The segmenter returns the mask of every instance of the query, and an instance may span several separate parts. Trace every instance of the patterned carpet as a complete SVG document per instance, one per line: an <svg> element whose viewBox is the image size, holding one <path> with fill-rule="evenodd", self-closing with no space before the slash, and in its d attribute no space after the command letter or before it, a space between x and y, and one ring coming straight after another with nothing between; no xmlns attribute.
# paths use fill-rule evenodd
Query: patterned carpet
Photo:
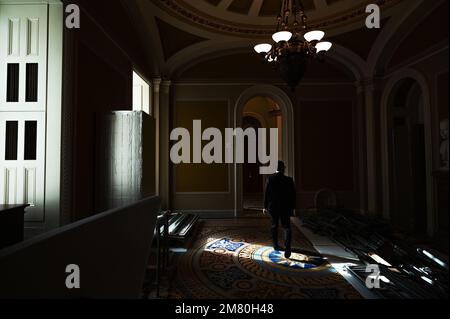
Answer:
<svg viewBox="0 0 450 319"><path fill-rule="evenodd" d="M316 252L311 244L297 228L293 226L293 255L288 261L284 257L284 252L274 251L270 244L270 221L266 218L246 218L248 219L230 220L202 221L198 226L194 240L185 254L176 258L176 270L170 284L169 293L169 299L301 299L305 298L318 299L358 299L362 297L331 267L329 263Z"/></svg>

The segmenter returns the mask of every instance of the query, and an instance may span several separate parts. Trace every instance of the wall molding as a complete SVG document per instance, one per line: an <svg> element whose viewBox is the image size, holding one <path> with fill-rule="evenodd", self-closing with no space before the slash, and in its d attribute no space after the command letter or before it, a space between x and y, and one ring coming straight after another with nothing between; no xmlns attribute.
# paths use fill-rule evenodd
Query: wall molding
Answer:
<svg viewBox="0 0 450 319"><path fill-rule="evenodd" d="M176 184L177 178L176 169L176 165L172 165L172 187L172 191L174 195L225 195L223 194L229 195L233 193L232 184L232 169L227 168L228 185L228 189L223 191L213 192L184 192L176 191ZM226 99L217 97L219 98L181 98L175 99L173 109L171 122L175 125L175 122L177 114L177 104L185 102L200 102L198 103L207 102L223 102L227 103L227 114L230 114L231 108L231 103L230 99ZM230 127L231 123L230 118L228 118L227 123L227 127ZM226 164L222 164L228 166L233 164ZM208 127L202 127L203 130ZM169 151L171 146L169 145ZM174 127L170 128L173 129ZM168 142L172 143L171 141Z"/></svg>
<svg viewBox="0 0 450 319"><path fill-rule="evenodd" d="M383 77L385 79L390 77L395 74L399 71L406 68L410 68L419 63L422 62L426 61L443 52L447 50L448 52L449 47L448 42L444 42L447 44L443 46L442 47L442 43L433 48L428 52L424 53L425 52L422 52L410 58L404 63L397 65L390 69L388 71Z"/></svg>
<svg viewBox="0 0 450 319"><path fill-rule="evenodd" d="M283 114L283 150L284 160L288 169L286 173L295 178L295 147L293 129L294 131L294 106L290 97L281 88L271 85L255 85L243 91L237 99L234 109L234 128L240 127L240 120L244 112L246 103L253 98L259 96L268 97L278 104ZM243 190L242 179L243 169L242 165L234 164L234 169L235 215L238 216L239 212L243 212Z"/></svg>
<svg viewBox="0 0 450 319"><path fill-rule="evenodd" d="M383 217L388 220L390 219L390 170L388 124L389 107L391 107L391 99L397 84L402 80L410 78L416 81L419 85L423 96L424 112L425 139L426 149L426 171L427 205L427 232L429 236L433 236L435 229L435 204L433 176L433 145L432 122L432 105L430 88L424 75L418 71L410 68L401 70L393 74L387 83L382 95L381 104L381 142L382 174L383 200Z"/></svg>
<svg viewBox="0 0 450 319"><path fill-rule="evenodd" d="M185 81L185 80L178 82L173 82L173 86L183 87L184 86L247 86L264 85L261 81L238 82L230 80L231 81L224 81L220 79L202 79L198 80L189 81L189 80ZM334 85L341 86L356 86L355 82L301 82L298 87L299 89L303 86L330 86ZM265 84L266 85L269 85L288 88L286 83L280 82L273 82Z"/></svg>

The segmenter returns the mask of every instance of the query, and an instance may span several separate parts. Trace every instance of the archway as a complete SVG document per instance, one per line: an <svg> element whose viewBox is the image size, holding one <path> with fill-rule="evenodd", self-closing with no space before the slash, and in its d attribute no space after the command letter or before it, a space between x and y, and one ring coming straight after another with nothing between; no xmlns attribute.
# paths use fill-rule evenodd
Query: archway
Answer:
<svg viewBox="0 0 450 319"><path fill-rule="evenodd" d="M243 174L242 178L243 190L243 208L247 210L259 207L261 203L263 191L263 176L259 174L259 165L256 163L250 163L246 160L243 166ZM254 116L248 114L244 114L242 122L242 127L244 130L248 128L252 128L256 130L267 127L263 123ZM248 151L248 147L246 144L245 152L247 157Z"/></svg>
<svg viewBox="0 0 450 319"><path fill-rule="evenodd" d="M291 101L285 92L275 86L267 85L258 85L250 88L243 92L237 101L234 114L234 128L243 127L243 121L244 117L252 117L260 123L262 127L278 127L281 132L279 137L281 146L279 150L279 159L284 161L287 166L287 173L291 176L295 176L294 157L294 142L293 137L294 121L293 106ZM235 215L237 216L244 211L243 164L235 164L234 174L235 206ZM272 110L264 110L269 113L266 119L261 112L257 112L247 106L258 99L265 99L268 105L272 105ZM271 119L276 122L271 124L266 122ZM265 180L263 176L263 185ZM262 206L262 200L259 206Z"/></svg>
<svg viewBox="0 0 450 319"><path fill-rule="evenodd" d="M432 149L431 120L429 94L426 83L421 76L414 71L410 70L405 74L394 76L388 84L383 98L382 119L382 135L383 175L384 217L390 220L394 227L412 235L419 236L432 235L434 226L432 180Z"/></svg>
<svg viewBox="0 0 450 319"><path fill-rule="evenodd" d="M283 158L283 152L282 123L283 115L279 107L271 98L259 96L256 96L248 101L245 105L241 125L243 129L252 128L256 131L261 128L268 129L278 128L278 146L277 155L279 159ZM259 174L259 163L250 163L246 160L242 166L243 170L242 182L243 188L243 207L245 211L254 210L262 210L264 186L266 181L266 176ZM267 147L269 147L269 137L267 137ZM246 143L246 155L248 151L248 146ZM258 144L257 149L258 152Z"/></svg>

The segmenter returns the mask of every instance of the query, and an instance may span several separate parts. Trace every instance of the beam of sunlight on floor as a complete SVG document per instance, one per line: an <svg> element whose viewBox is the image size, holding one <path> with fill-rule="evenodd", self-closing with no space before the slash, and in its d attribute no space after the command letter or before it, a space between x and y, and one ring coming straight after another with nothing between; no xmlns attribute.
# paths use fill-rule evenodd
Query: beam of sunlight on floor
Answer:
<svg viewBox="0 0 450 319"><path fill-rule="evenodd" d="M246 259L251 259L259 262L281 266L292 269L310 269L322 266L326 263L327 259L326 257L317 256L309 256L309 255L297 252L293 252L290 258L285 258L283 251L278 251L269 246L260 244L252 244L245 242L236 242L226 238L215 239L213 238L208 238L208 244L203 249L204 251L221 255L229 255ZM253 253L250 255L240 255L240 253L244 248L250 245L253 247Z"/></svg>

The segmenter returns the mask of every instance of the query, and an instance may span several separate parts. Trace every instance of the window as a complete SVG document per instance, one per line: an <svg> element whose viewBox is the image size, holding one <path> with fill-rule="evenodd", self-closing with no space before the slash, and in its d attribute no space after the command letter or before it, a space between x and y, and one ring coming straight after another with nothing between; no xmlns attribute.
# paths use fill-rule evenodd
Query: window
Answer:
<svg viewBox="0 0 450 319"><path fill-rule="evenodd" d="M19 100L19 64L17 63L7 64L7 102L18 102Z"/></svg>
<svg viewBox="0 0 450 319"><path fill-rule="evenodd" d="M37 102L38 100L38 64L36 63L27 63L26 68L26 102Z"/></svg>
<svg viewBox="0 0 450 319"><path fill-rule="evenodd" d="M150 86L140 75L133 71L133 111L142 111L148 114L151 114L150 99Z"/></svg>
<svg viewBox="0 0 450 319"><path fill-rule="evenodd" d="M5 150L5 160L9 161L13 161L17 160L18 154L18 121L7 121L6 123Z"/></svg>
<svg viewBox="0 0 450 319"><path fill-rule="evenodd" d="M25 144L24 153L24 160L36 160L37 158L37 121L25 121L25 137L24 146Z"/></svg>

